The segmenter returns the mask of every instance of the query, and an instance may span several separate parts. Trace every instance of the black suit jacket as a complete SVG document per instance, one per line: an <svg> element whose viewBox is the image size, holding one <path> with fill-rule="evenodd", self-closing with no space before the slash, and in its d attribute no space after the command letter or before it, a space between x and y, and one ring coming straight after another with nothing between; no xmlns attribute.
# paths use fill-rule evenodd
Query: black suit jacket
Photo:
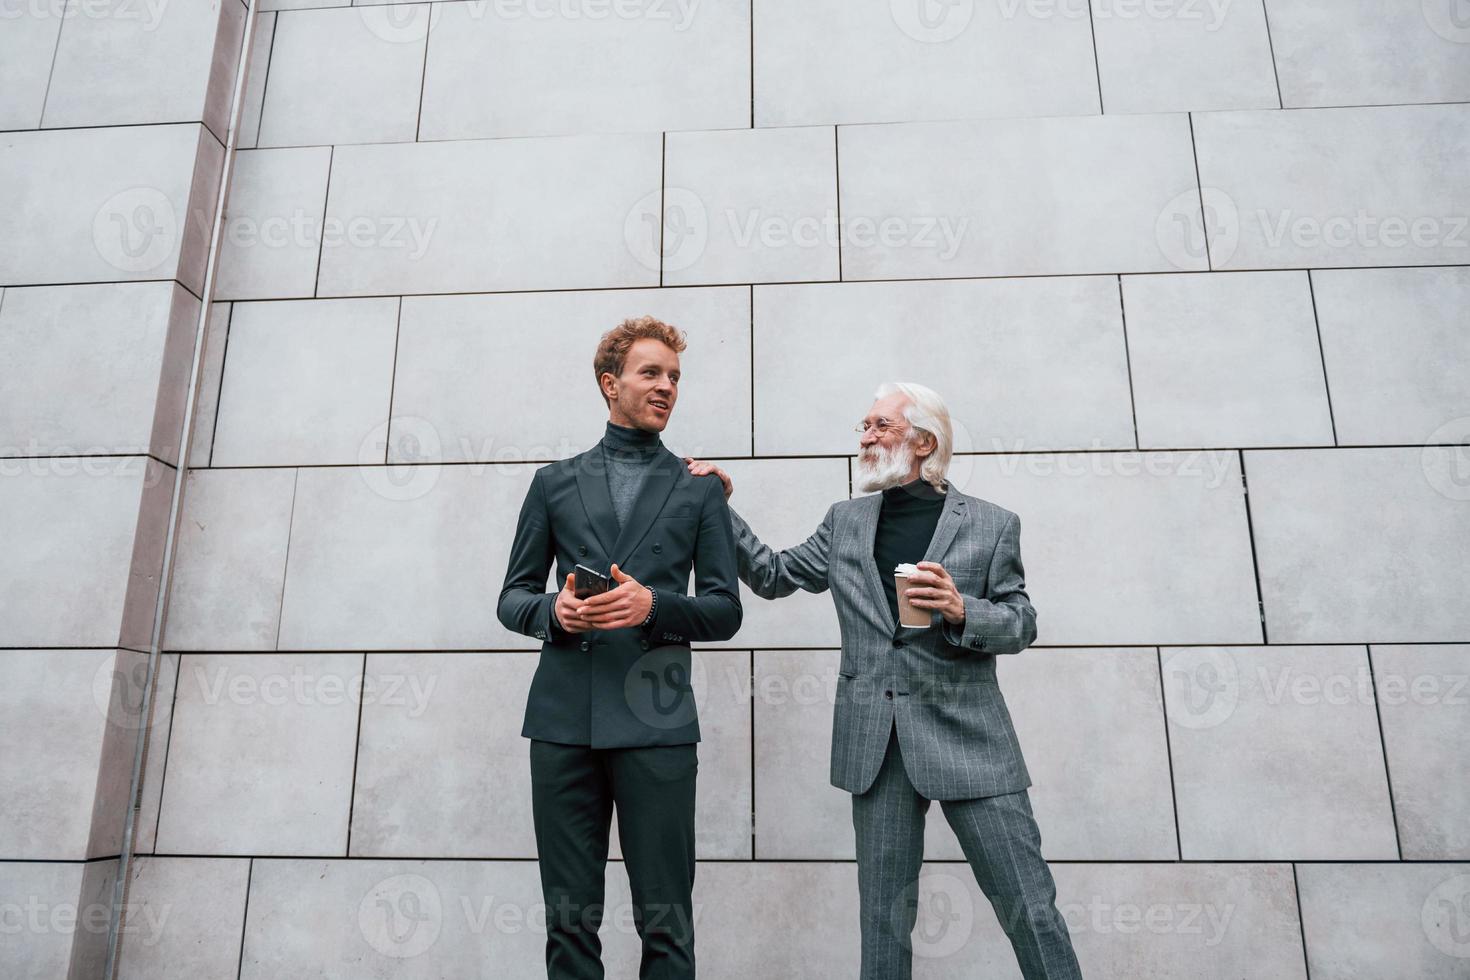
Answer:
<svg viewBox="0 0 1470 980"><path fill-rule="evenodd" d="M532 739L605 748L684 744L701 740L691 683L691 642L724 641L735 634L742 620L733 529L721 482L715 475L692 477L681 459L660 445L626 524L618 530L600 446L537 470L522 506L497 614L506 628L544 641L530 691L521 735ZM569 634L553 624L552 611L557 593L578 562L607 574L612 563L658 593L655 617L648 626ZM557 574L554 591L547 592L547 578L554 561ZM687 595L691 566L695 573L695 596Z"/></svg>

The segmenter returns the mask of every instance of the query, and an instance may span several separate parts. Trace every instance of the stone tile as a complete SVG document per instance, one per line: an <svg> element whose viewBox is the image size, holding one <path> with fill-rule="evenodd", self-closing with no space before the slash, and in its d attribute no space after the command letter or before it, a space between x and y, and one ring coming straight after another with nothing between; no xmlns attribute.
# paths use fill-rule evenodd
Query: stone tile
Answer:
<svg viewBox="0 0 1470 980"><path fill-rule="evenodd" d="M140 531L140 521L160 530L166 519L173 474L143 456L106 459L57 458L18 462L0 481L0 539L7 543L6 559L0 561L0 593L8 598L0 608L0 647L147 647L152 622L163 539Z"/></svg>
<svg viewBox="0 0 1470 980"><path fill-rule="evenodd" d="M158 852L197 855L254 854L295 855L345 854L358 717L358 683L362 673L363 654L187 654L181 663L157 841Z"/></svg>
<svg viewBox="0 0 1470 980"><path fill-rule="evenodd" d="M1134 448L1126 349L1117 282L1113 277L1043 279L774 286L756 288L754 322L756 451L764 454L857 453L859 436L851 430L871 405L880 382L916 380L940 392L950 409L956 452L1074 448ZM800 391L804 411L791 411L793 393ZM821 352L822 370L812 372L812 353ZM924 339L916 343L915 323L923 323ZM976 356L956 357L956 350L976 351Z"/></svg>
<svg viewBox="0 0 1470 980"><path fill-rule="evenodd" d="M323 233L323 219L332 149L324 147L252 150L236 154L216 282L216 299L249 299L311 297L315 292Z"/></svg>
<svg viewBox="0 0 1470 980"><path fill-rule="evenodd" d="M187 475L164 640L166 648L175 650L262 651L275 649L297 472L290 469L251 469L247 470L193 470Z"/></svg>
<svg viewBox="0 0 1470 980"><path fill-rule="evenodd" d="M429 16L428 6L410 6L398 11L384 8L299 10L277 16L257 143L259 147L410 141L415 139Z"/></svg>
<svg viewBox="0 0 1470 980"><path fill-rule="evenodd" d="M1101 980L1127 980L1142 977L1250 977L1256 980L1306 980L1292 866L1283 864L1164 864L1072 864L1055 866L1059 907L1068 923L1084 975Z"/></svg>
<svg viewBox="0 0 1470 980"><path fill-rule="evenodd" d="M1069 4L989 4L959 3L928 9L906 4L854 4L833 0L795 4L774 0L755 0L755 123L757 127L1013 116L1026 117L1089 114L1100 112L1090 24L1085 6Z"/></svg>
<svg viewBox="0 0 1470 980"><path fill-rule="evenodd" d="M119 980L233 980L237 974L250 864L248 860L139 857L132 866L126 918L121 932L118 971Z"/></svg>
<svg viewBox="0 0 1470 980"><path fill-rule="evenodd" d="M208 466L212 452L214 433L232 303L211 303L205 329L206 334L195 415L188 460L191 467Z"/></svg>
<svg viewBox="0 0 1470 980"><path fill-rule="evenodd" d="M1140 445L1145 448L1313 445L1333 445L1333 428L1307 272L1215 273L1125 277L1122 281L1134 402Z"/></svg>
<svg viewBox="0 0 1470 980"><path fill-rule="evenodd" d="M510 633L499 624L495 609L518 513L534 469L528 466L442 467L433 464L415 467L306 468L299 473L278 645L283 649L451 650L540 648L532 638Z"/></svg>
<svg viewBox="0 0 1470 980"><path fill-rule="evenodd" d="M50 73L63 20L62 13L67 0L44 0L23 5L25 15L6 19L6 31L0 32L0 130L33 129L40 126Z"/></svg>
<svg viewBox="0 0 1470 980"><path fill-rule="evenodd" d="M91 853L94 817L115 821L108 843L120 840L123 811L97 814L99 775L108 728L109 697L117 650L8 650L0 652L0 672L6 680L0 691L0 730L9 749L0 759L0 854L9 859L48 860L85 860Z"/></svg>
<svg viewBox="0 0 1470 980"><path fill-rule="evenodd" d="M0 936L0 960L5 963L8 980L51 980L67 976L77 932L91 929L94 936L99 926L105 941L109 908L83 902L81 897L86 865L72 863L0 862L0 901L9 911L13 921Z"/></svg>
<svg viewBox="0 0 1470 980"><path fill-rule="evenodd" d="M1461 599L1470 592L1470 568L1464 561L1463 542L1470 538L1470 513L1464 481L1462 449L1429 446L1424 448L1262 451L1245 453L1256 556L1269 640L1274 643L1378 643L1456 641L1470 634L1470 608Z"/></svg>
<svg viewBox="0 0 1470 980"><path fill-rule="evenodd" d="M197 256L198 224L193 213L194 170L203 139L213 140L198 123L166 126L139 126L12 133L0 143L0 284L38 284L178 278L198 294Z"/></svg>
<svg viewBox="0 0 1470 980"><path fill-rule="evenodd" d="M177 284L157 282L21 288L7 290L0 308L0 372L8 380L0 393L0 456L152 454L171 464L176 461L199 303Z"/></svg>
<svg viewBox="0 0 1470 980"><path fill-rule="evenodd" d="M1207 113L1194 118L1195 144L1209 235L1211 266L1214 270L1426 265L1464 262L1470 238L1463 223L1470 199L1470 106L1461 104L1308 110L1284 113L1275 110Z"/></svg>
<svg viewBox="0 0 1470 980"><path fill-rule="evenodd" d="M693 650L691 677L698 709L702 741L698 748L699 771L696 786L696 857L700 860L749 861L752 857L752 783L751 651ZM622 860L623 856L615 811L612 828L611 857Z"/></svg>
<svg viewBox="0 0 1470 980"><path fill-rule="evenodd" d="M241 980L265 980L286 974L327 975L344 970L359 978L414 980L479 974L491 963L498 975L521 977L544 971L544 911L537 865L533 862L408 861L256 859L252 875L240 973ZM609 915L604 918L602 941L627 945L620 932L632 932L626 889L610 867Z"/></svg>
<svg viewBox="0 0 1470 980"><path fill-rule="evenodd" d="M1464 329L1465 310L1470 307L1470 268L1433 268L1320 271L1312 273L1324 356L1332 392L1338 437L1340 444L1412 444L1456 442L1470 413L1470 333Z"/></svg>
<svg viewBox="0 0 1470 980"><path fill-rule="evenodd" d="M386 653L368 655L352 817L352 857L398 857L535 858L536 852L531 806L528 741L520 737L526 695L539 653ZM492 702L499 710L484 710Z"/></svg>
<svg viewBox="0 0 1470 980"><path fill-rule="evenodd" d="M1273 42L1284 103L1288 107L1467 101L1470 96L1470 29L1454 3L1431 0L1418 4L1388 5L1362 0L1271 0L1270 13Z"/></svg>
<svg viewBox="0 0 1470 980"><path fill-rule="evenodd" d="M233 82L246 14L244 5L219 3L161 4L133 4L117 1L85 6L74 1L55 51L42 125L49 127L109 126L204 121L222 143L226 134L228 99L207 98L213 76Z"/></svg>
<svg viewBox="0 0 1470 980"><path fill-rule="evenodd" d="M835 133L828 127L670 133L666 139L664 224L663 228L664 280L665 284L781 282L839 279Z"/></svg>
<svg viewBox="0 0 1470 980"><path fill-rule="evenodd" d="M1196 648L1161 651L1182 854L1185 860L1270 860L1397 859L1398 851L1366 653L1361 647Z"/></svg>
<svg viewBox="0 0 1470 980"><path fill-rule="evenodd" d="M1094 0L1092 7L1103 106L1106 113L1133 113L1278 108L1279 99L1263 0L1206 4L1183 0L1166 0L1145 5Z"/></svg>
<svg viewBox="0 0 1470 980"><path fill-rule="evenodd" d="M1302 864L1297 871L1307 959L1313 977L1372 977L1376 980L1453 980L1464 976L1470 948L1464 929L1465 903L1470 892L1470 864Z"/></svg>
<svg viewBox="0 0 1470 980"><path fill-rule="evenodd" d="M538 7L533 4L444 3L436 5L425 70L421 138L425 140L736 128L750 125L750 5L736 0L710 0L700 3L641 3L596 7ZM537 98L484 98L486 92L537 92Z"/></svg>
<svg viewBox="0 0 1470 980"><path fill-rule="evenodd" d="M236 304L231 321L229 353L224 367L212 463L219 466L375 463L386 460L382 430L388 418L397 331L398 299L388 297L355 299Z"/></svg>
<svg viewBox="0 0 1470 980"><path fill-rule="evenodd" d="M261 9L257 16L249 54L245 86L242 95L242 102L236 146L240 149L256 148L277 14L266 10L266 0L256 0ZM238 155L236 159L237 167L240 160Z"/></svg>
<svg viewBox="0 0 1470 980"><path fill-rule="evenodd" d="M680 455L748 455L750 448L750 297L746 288L721 288L410 297L403 301L393 394L393 430L389 443L389 461L514 461L563 459L593 446L605 433L606 409L589 366L601 335L628 317L649 313L686 332L689 347L680 357L682 374L679 401L662 441ZM503 372L505 363L536 364L537 370ZM500 379L494 386L482 383L492 373ZM548 389L562 394L550 400L543 397Z"/></svg>
<svg viewBox="0 0 1470 980"><path fill-rule="evenodd" d="M950 278L1195 270L1207 269L1204 254L1191 254L1189 244L1200 235L1199 198L1187 116L1141 115L1088 118L1051 118L860 126L838 130L844 279Z"/></svg>
<svg viewBox="0 0 1470 980"><path fill-rule="evenodd" d="M1435 646L1373 646L1370 651L1391 789L1403 855L1408 860L1470 860L1470 783L1458 777L1470 752L1470 644Z"/></svg>
<svg viewBox="0 0 1470 980"><path fill-rule="evenodd" d="M854 861L856 846L852 821L851 794L830 784L830 752L839 652L834 650L755 651L754 705L755 755L756 855L762 862L777 860L803 860ZM938 804L928 810L925 829L925 855L932 860L963 860L963 853Z"/></svg>
<svg viewBox="0 0 1470 980"><path fill-rule="evenodd" d="M750 524L757 536L769 547L778 550L800 544L816 532L831 504L848 497L847 459L826 459L714 460L731 477L736 489L729 505ZM834 602L829 594L810 594L801 590L775 601L759 598L741 583L743 616L741 630L729 643L743 647L839 647L840 636Z"/></svg>
<svg viewBox="0 0 1470 980"><path fill-rule="evenodd" d="M352 5L352 0L255 0L259 5L259 9L263 12L269 11L298 10L335 7L343 7Z"/></svg>
<svg viewBox="0 0 1470 980"><path fill-rule="evenodd" d="M638 232L658 220L660 193L661 136L637 134L343 147L335 151L326 226L335 233L324 245L319 295L381 294L652 286L658 284L658 251L642 248Z"/></svg>
<svg viewBox="0 0 1470 980"><path fill-rule="evenodd" d="M1033 649L997 662L998 675L1033 782L1029 795L1042 837L1043 854L1050 860L1089 861L1169 861L1178 858L1170 768L1158 664L1154 649Z"/></svg>
<svg viewBox="0 0 1470 980"><path fill-rule="evenodd" d="M1017 512L1022 522L1021 547L1028 593L1038 613L1038 643L1050 646L1177 643L1261 642L1261 635L1245 505L1235 452L1182 453L1142 453L1039 454L956 457L949 479L963 491Z"/></svg>

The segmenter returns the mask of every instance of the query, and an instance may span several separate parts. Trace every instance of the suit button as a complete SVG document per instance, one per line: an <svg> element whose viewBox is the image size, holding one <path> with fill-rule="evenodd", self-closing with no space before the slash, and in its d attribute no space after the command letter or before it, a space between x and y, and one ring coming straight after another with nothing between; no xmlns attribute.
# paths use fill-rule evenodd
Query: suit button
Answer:
<svg viewBox="0 0 1470 980"><path fill-rule="evenodd" d="M662 549L660 543L655 543L652 547L652 552L656 554L660 554Z"/></svg>
<svg viewBox="0 0 1470 980"><path fill-rule="evenodd" d="M643 650L648 650L650 645L647 640L640 641L640 645Z"/></svg>
<svg viewBox="0 0 1470 980"><path fill-rule="evenodd" d="M893 696L893 692L890 690L886 690L884 693L885 698L892 701Z"/></svg>
<svg viewBox="0 0 1470 980"><path fill-rule="evenodd" d="M578 556L584 556L587 554L588 550L587 546L583 545L578 547Z"/></svg>
<svg viewBox="0 0 1470 980"><path fill-rule="evenodd" d="M580 643L580 648L582 651L586 651L590 650L590 642L585 640Z"/></svg>
<svg viewBox="0 0 1470 980"><path fill-rule="evenodd" d="M904 640L896 638L892 642L892 646L895 648L900 648L904 646Z"/></svg>

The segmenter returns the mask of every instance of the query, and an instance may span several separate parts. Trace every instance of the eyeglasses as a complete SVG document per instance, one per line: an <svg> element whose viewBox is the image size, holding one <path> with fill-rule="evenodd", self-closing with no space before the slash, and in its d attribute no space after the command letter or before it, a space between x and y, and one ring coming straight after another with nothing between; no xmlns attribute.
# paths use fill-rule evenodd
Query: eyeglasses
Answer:
<svg viewBox="0 0 1470 980"><path fill-rule="evenodd" d="M904 427L903 424L880 417L874 424L865 420L856 425L853 429L854 433L865 434L872 428L876 428L879 436L902 431Z"/></svg>

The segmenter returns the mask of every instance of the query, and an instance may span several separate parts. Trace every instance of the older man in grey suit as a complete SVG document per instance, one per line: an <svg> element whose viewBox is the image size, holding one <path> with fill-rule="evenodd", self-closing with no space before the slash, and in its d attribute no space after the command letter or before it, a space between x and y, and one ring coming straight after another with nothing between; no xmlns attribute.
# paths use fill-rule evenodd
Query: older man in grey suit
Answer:
<svg viewBox="0 0 1470 980"><path fill-rule="evenodd" d="M1036 614L1025 590L1017 514L954 489L946 479L952 448L950 416L938 395L919 384L883 384L862 423L855 485L865 496L832 504L816 532L803 543L777 553L763 543L732 508L740 578L763 599L830 589L838 610L842 648L832 735L831 782L851 795L859 877L863 980L909 979L926 813L931 800L938 801L1014 949L1023 977L1059 980L1081 976L1065 922L1056 908L1054 881L1042 854L1027 791L1031 782L996 676L995 656L1022 652L1036 638ZM930 628L901 627L894 570L901 562L918 566L905 585L909 604L930 612ZM732 495L730 476L711 464L686 458L693 475L717 474Z"/></svg>

